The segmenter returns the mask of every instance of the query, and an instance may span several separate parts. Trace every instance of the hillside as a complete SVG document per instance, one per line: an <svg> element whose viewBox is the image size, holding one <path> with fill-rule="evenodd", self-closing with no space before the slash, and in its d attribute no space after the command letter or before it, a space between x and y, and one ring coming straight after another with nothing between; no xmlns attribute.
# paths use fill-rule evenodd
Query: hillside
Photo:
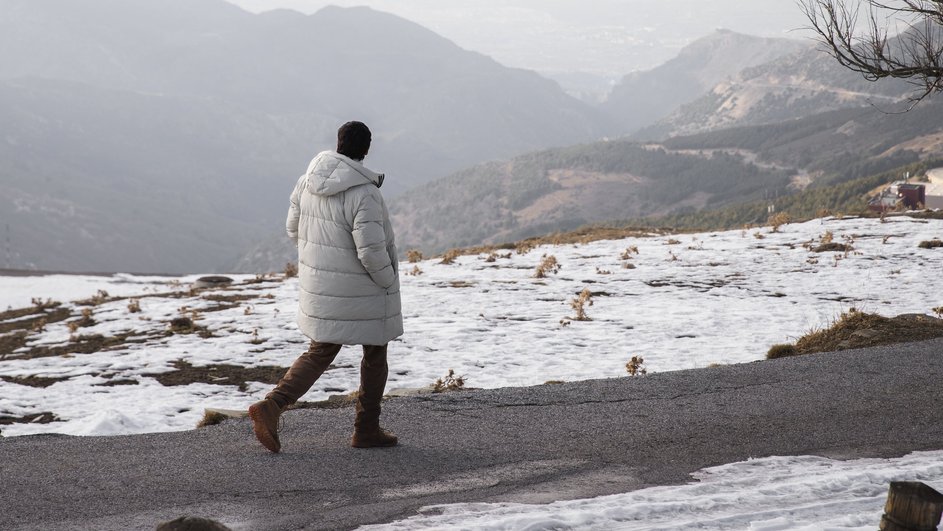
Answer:
<svg viewBox="0 0 943 531"><path fill-rule="evenodd" d="M854 306L892 316L904 313L927 313L940 304L927 298L925 282L905 281L937 276L943 249L920 249L918 243L943 236L943 220L900 217L883 220L828 217L779 227L694 234L637 233L629 238L568 244L547 244L528 250L465 255L446 265L436 258L400 265L406 334L390 345L395 354L388 389L425 387L454 369L471 387L492 388L622 376L632 355L642 356L650 373L704 367L714 363L741 363L763 359L771 345L791 340ZM174 278L115 276L0 277L0 308L28 306L0 313L0 415L4 436L50 433L104 435L192 429L206 407L239 409L262 396L307 344L294 323L298 293L298 278L239 276L225 289L192 289L196 275ZM347 349L305 400L319 400L356 389L360 379L356 352ZM830 232L835 243L853 241L854 253L815 252L814 246ZM590 289L592 305L584 304L582 322L571 302L585 289ZM561 268L535 277L546 256L553 256ZM45 302L29 305L31 297Z"/></svg>
<svg viewBox="0 0 943 531"><path fill-rule="evenodd" d="M632 132L665 117L682 105L695 100L709 92L716 86L748 68L771 62L781 57L807 49L809 45L801 41L748 36L725 30L718 30L713 34L698 40L683 48L677 57L651 70L632 73L626 76L614 88L602 108L611 114L618 124L618 130L622 133Z"/></svg>
<svg viewBox="0 0 943 531"><path fill-rule="evenodd" d="M928 102L917 112L889 116L870 107L831 112L779 124L731 129L672 139L661 144L642 144L625 141L602 142L517 157L506 163L491 163L466 170L392 201L391 211L401 247L436 252L447 248L508 241L570 228L593 222L695 212L788 195L807 188L840 183L848 179L875 174L921 160L943 155L943 102Z"/></svg>
<svg viewBox="0 0 943 531"><path fill-rule="evenodd" d="M91 0L86 2L11 0L0 5L0 117L0 202L0 223L10 226L12 268L170 272L216 269L235 259L249 243L281 226L286 195L315 152L332 146L337 125L349 119L364 119L374 130L375 146L368 163L388 174L388 194L488 159L601 137L605 120L600 113L564 94L557 84L530 72L506 68L486 57L463 49L412 22L364 8L326 8L311 16L282 10L254 16L220 0Z"/></svg>
<svg viewBox="0 0 943 531"><path fill-rule="evenodd" d="M791 120L835 110L870 105L887 112L899 111L908 107L902 101L913 92L913 87L903 80L883 80L875 83L865 80L861 75L842 67L831 57L814 45L792 54L743 70L731 78L719 83L698 98L682 106L660 121L635 133L633 137L639 139L660 139L745 125L767 124Z"/></svg>

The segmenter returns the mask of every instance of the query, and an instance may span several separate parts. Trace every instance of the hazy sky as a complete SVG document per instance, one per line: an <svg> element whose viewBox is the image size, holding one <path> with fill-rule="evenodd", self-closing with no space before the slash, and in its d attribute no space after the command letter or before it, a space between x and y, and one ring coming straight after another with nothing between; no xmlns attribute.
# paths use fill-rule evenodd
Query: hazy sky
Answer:
<svg viewBox="0 0 943 531"><path fill-rule="evenodd" d="M546 73L583 72L616 78L632 70L651 68L675 55L680 47L719 28L757 35L803 38L804 32L793 31L807 24L794 0L330 0L228 0L254 12L285 8L311 13L328 4L347 6L364 5L401 16L431 29L465 48L489 55L505 65L536 70Z"/></svg>

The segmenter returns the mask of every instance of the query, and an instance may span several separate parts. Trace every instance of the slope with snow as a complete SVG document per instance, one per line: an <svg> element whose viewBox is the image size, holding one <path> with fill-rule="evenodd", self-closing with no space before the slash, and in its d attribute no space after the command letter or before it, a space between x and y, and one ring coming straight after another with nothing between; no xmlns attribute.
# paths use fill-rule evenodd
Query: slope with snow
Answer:
<svg viewBox="0 0 943 531"><path fill-rule="evenodd" d="M770 345L789 341L853 308L888 315L928 312L943 303L928 284L939 274L943 250L918 248L919 242L943 236L943 221L893 217L884 222L874 219L824 219L782 226L777 233L768 228L540 247L525 254L462 256L449 266L436 259L400 266L407 333L391 345L389 389L425 387L453 368L472 387L526 386L553 380L578 380L622 376L628 359L641 355L649 372L703 367L715 363L740 363L762 359ZM70 345L69 319L29 334L27 345L0 361L0 416L22 416L51 411L60 420L49 424L18 423L2 427L4 436L49 433L104 435L192 429L207 407L241 409L265 394L272 385L253 382L242 388L224 381L165 387L153 375L175 370L175 363L287 367L307 346L294 321L297 279L237 277L232 289L214 292L188 292L188 284L196 277L139 279L128 277L72 277L79 287L62 288L62 277L3 278L0 306L22 306L28 297L64 299L92 295L99 288L140 297L141 312L130 314L126 298L92 307L95 324L76 333L109 337L130 333L139 343L126 342L95 353L25 358L24 353L39 346ZM348 347L305 399L314 400L358 388L358 352ZM191 316L212 335L167 334L169 320L182 315ZM835 241L849 243L854 249L846 253L815 253L809 249L829 233ZM592 304L584 307L589 320L577 321L571 303L584 288L590 290ZM545 255L554 256L562 268L540 280L533 275ZM22 385L16 377L61 378L47 387ZM211 300L213 294L228 297L229 303ZM77 316L81 307L69 304Z"/></svg>

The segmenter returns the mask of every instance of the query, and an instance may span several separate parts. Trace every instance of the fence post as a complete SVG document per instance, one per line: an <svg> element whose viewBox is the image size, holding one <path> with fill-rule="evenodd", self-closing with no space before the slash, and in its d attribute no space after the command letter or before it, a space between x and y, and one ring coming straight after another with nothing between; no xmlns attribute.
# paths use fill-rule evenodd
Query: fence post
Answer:
<svg viewBox="0 0 943 531"><path fill-rule="evenodd" d="M880 531L936 531L943 514L943 495L922 482L891 482L884 513L880 525Z"/></svg>

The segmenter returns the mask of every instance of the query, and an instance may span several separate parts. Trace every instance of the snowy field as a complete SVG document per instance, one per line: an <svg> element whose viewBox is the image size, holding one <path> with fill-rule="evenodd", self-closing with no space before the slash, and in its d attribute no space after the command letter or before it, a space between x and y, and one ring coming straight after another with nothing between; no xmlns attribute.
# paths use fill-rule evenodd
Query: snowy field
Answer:
<svg viewBox="0 0 943 531"><path fill-rule="evenodd" d="M883 223L875 219L827 219L783 226L778 233L768 228L542 247L489 262L486 255L458 257L450 266L435 260L400 264L406 334L391 345L389 389L425 387L453 369L472 387L522 386L625 375L625 363L633 356L642 356L649 373L760 360L772 344L791 341L813 328L824 326L850 307L890 316L905 313L927 313L943 304L943 296L928 287L943 267L943 249L918 249L919 242L943 236L943 221L894 217ZM3 436L49 433L108 435L193 429L206 407L241 409L264 395L272 385L254 382L241 389L224 381L164 387L153 375L173 371L180 360L195 365L287 366L307 347L294 322L298 280L275 277L260 283L245 283L252 275L233 276L237 282L230 289L189 293L194 276L180 278L115 276L0 277L0 307L28 305L32 297L65 301L88 297L103 289L113 296L139 295L141 312L131 313L127 298L92 306L94 325L69 331L84 306L66 302L74 317L29 334L26 346L0 360L0 416L20 417L51 411L58 420L50 423L18 423L2 426ZM304 399L315 400L357 389L359 350L345 347L335 364ZM111 337L130 333L132 341L92 353L24 358L23 353L39 347L69 348L75 334ZM169 320L188 315L213 335L167 334ZM592 305L584 307L589 321L576 321L571 302L583 288L593 291ZM835 242L852 244L853 252L811 252L828 231ZM553 255L563 268L541 280L533 277L543 255ZM24 376L61 379L45 387L17 384ZM229 303L211 299L215 295L229 297Z"/></svg>
<svg viewBox="0 0 943 531"><path fill-rule="evenodd" d="M545 505L473 503L424 507L416 517L389 524L361 527L361 531L438 530L454 529L487 531L552 530L572 529L605 531L654 530L855 531L873 531L879 526L890 481L921 481L938 490L943 490L943 452L916 452L897 459L864 459L840 461L810 456L763 458L709 468L694 474L696 482L679 486L647 488L628 493L590 499L555 502Z"/></svg>
<svg viewBox="0 0 943 531"><path fill-rule="evenodd" d="M791 341L851 308L883 314L926 313L943 305L943 296L929 288L943 267L943 249L919 249L919 242L943 236L943 221L894 217L885 223L872 219L827 219L783 226L778 233L768 228L678 236L663 236L534 248L525 254L462 256L449 266L434 260L400 265L407 334L391 346L389 389L425 387L454 368L473 387L503 387L621 376L631 356L642 356L649 373L760 360L772 344ZM225 290L189 291L197 275L185 277L56 276L0 277L0 307L29 307L33 298L61 300L70 317L29 332L24 346L0 358L0 418L52 413L56 419L51 423L22 422L1 426L3 436L49 433L108 435L192 429L207 407L242 409L264 395L272 385L255 382L241 388L223 381L164 386L154 376L173 372L181 361L195 365L288 366L307 345L294 323L297 280L275 275L254 283L255 275L234 275L235 285ZM877 528L890 480L919 480L943 490L943 452L921 452L895 459L833 460L808 456L763 458L702 470L689 485L643 489L626 494L545 504L462 504L424 508L416 517L368 529L530 529L644 529L861 530ZM359 351L347 347L305 400L316 400L357 388ZM78 334L128 339L92 353L69 352ZM585 288L593 293L587 321L577 321L571 302ZM171 319L188 315L207 333L168 333ZM562 269L539 280L533 274L546 255L554 257ZM853 246L848 252L814 252L810 249L829 239ZM93 297L101 289L110 295L92 306L69 301ZM83 308L94 322L75 328ZM19 317L0 320L0 327L14 328ZM131 312L132 296L136 297L141 311ZM30 355L55 348L58 355Z"/></svg>

